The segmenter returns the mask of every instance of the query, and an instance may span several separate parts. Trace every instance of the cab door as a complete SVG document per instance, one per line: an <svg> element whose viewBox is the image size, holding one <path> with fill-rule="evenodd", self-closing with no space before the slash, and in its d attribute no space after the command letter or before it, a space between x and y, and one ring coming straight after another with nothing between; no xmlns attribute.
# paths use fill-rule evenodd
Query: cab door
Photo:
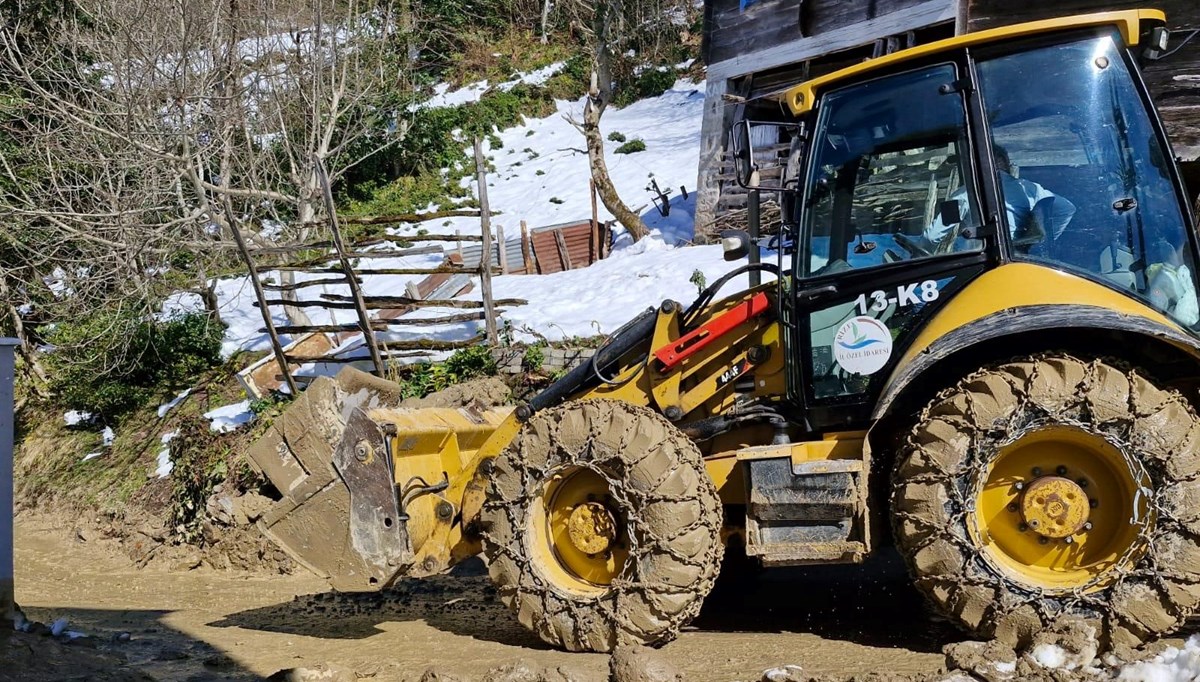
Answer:
<svg viewBox="0 0 1200 682"><path fill-rule="evenodd" d="M995 257L985 246L994 240L980 240L982 211L968 116L962 66L945 62L839 88L822 97L808 158L805 186L798 207L799 236L793 275L791 352L797 360L790 383L791 400L803 406L813 431L864 425L881 384L924 319L945 300L988 267Z"/></svg>

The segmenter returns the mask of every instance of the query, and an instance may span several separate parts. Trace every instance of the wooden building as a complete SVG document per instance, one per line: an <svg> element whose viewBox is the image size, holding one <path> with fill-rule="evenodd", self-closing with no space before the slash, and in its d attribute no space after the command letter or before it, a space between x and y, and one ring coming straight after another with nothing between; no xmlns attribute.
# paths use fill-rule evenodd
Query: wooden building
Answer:
<svg viewBox="0 0 1200 682"><path fill-rule="evenodd" d="M742 221L746 194L734 183L728 158L728 129L741 116L771 121L784 115L778 97L789 87L804 80L900 49L971 31L1065 15L1134 8L1156 8L1166 11L1175 46L1193 29L1200 29L1200 2L1193 0L1118 1L1088 0L802 0L705 0L704 57L708 67L696 214L697 238ZM1200 193L1200 36L1168 59L1148 65L1145 74L1193 194Z"/></svg>

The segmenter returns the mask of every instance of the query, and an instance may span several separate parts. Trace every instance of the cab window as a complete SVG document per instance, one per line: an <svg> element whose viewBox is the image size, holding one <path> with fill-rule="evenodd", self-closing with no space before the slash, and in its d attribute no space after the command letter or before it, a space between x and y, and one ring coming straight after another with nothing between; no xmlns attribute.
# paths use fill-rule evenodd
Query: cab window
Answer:
<svg viewBox="0 0 1200 682"><path fill-rule="evenodd" d="M799 277L818 276L983 247L979 240L970 238L979 221L971 170L965 113L961 96L943 87L957 80L954 65L941 65L879 79L833 91L822 99L820 118L804 200L803 253L797 262Z"/></svg>
<svg viewBox="0 0 1200 682"><path fill-rule="evenodd" d="M1005 206L1004 215L1014 258L1049 264L1099 279L1138 297L1189 328L1200 322L1192 247L1165 159L1170 158L1160 143L1115 40L1108 35L979 62L978 71L992 137L992 151ZM1038 87L1029 87L1029 74L1038 74Z"/></svg>

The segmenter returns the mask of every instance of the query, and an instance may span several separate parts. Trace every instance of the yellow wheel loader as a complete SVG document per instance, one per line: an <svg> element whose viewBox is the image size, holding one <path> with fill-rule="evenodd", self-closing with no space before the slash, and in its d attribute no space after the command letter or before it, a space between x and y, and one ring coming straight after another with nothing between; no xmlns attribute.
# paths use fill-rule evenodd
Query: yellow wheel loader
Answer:
<svg viewBox="0 0 1200 682"><path fill-rule="evenodd" d="M687 306L668 299L615 332L595 356L516 409L398 409L398 386L351 369L313 383L254 447L250 457L282 495L260 525L282 548L341 590L381 590L399 578L433 575L482 552L501 597L521 622L555 647L606 652L621 642L654 643L669 639L696 614L715 581L726 545L770 566L864 562L886 542L898 547L918 588L936 608L973 635L1019 644L1060 618L1093 622L1109 646L1133 645L1176 629L1200 604L1200 425L1195 404L1200 351L1196 232L1185 189L1139 71L1139 61L1168 54L1163 14L1138 10L1063 18L974 33L898 52L811 80L787 91L785 120L735 125L738 171L744 185L779 192L786 224L773 244L779 262L738 266ZM753 146L767 142L792 149L778 186L763 187ZM768 282L722 298L720 291L752 271L773 275ZM745 233L724 234L728 258L737 259L751 246Z"/></svg>

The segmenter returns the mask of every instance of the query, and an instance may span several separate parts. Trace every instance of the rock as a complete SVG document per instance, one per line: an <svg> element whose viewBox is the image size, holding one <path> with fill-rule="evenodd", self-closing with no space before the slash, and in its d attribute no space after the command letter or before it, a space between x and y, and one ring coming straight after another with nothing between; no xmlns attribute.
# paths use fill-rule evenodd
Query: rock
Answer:
<svg viewBox="0 0 1200 682"><path fill-rule="evenodd" d="M254 492L249 492L234 499L235 520L245 518L244 525L251 525L264 515L273 505L274 501L269 498Z"/></svg>
<svg viewBox="0 0 1200 682"><path fill-rule="evenodd" d="M167 647L160 651L154 656L153 660L158 661L174 661L185 660L191 657L186 652L180 649Z"/></svg>
<svg viewBox="0 0 1200 682"><path fill-rule="evenodd" d="M427 669L418 682L464 682L461 678L437 671L433 669Z"/></svg>
<svg viewBox="0 0 1200 682"><path fill-rule="evenodd" d="M115 643L126 643L132 640L131 633L127 632L117 632L112 635L112 641Z"/></svg>
<svg viewBox="0 0 1200 682"><path fill-rule="evenodd" d="M187 547L184 551L183 556L173 563L169 569L173 572L186 572L197 568L201 565L203 558L199 550L193 547Z"/></svg>
<svg viewBox="0 0 1200 682"><path fill-rule="evenodd" d="M762 682L808 682L809 676L804 673L801 666L789 664L763 671Z"/></svg>
<svg viewBox="0 0 1200 682"><path fill-rule="evenodd" d="M1036 634L1023 658L1028 662L1045 669L1057 670L1076 671L1093 666L1097 661L1099 646L1096 635L1098 630L1095 624L1076 618L1060 620L1052 627Z"/></svg>
<svg viewBox="0 0 1200 682"><path fill-rule="evenodd" d="M536 671L523 661L490 670L483 678L483 682L545 682L541 671Z"/></svg>
<svg viewBox="0 0 1200 682"><path fill-rule="evenodd" d="M267 682L358 682L358 677L356 673L348 669L333 665L325 664L320 664L313 667L305 668L300 667L282 670L278 671L267 678Z"/></svg>
<svg viewBox="0 0 1200 682"><path fill-rule="evenodd" d="M683 682L685 678L681 672L663 658L661 654L646 647L627 645L617 646L610 658L610 682Z"/></svg>
<svg viewBox="0 0 1200 682"><path fill-rule="evenodd" d="M1015 676L1017 653L997 640L987 642L969 641L953 643L944 647L943 651L947 661L947 669L953 671L957 670L970 673L989 682L999 682L1003 680L1012 680Z"/></svg>

